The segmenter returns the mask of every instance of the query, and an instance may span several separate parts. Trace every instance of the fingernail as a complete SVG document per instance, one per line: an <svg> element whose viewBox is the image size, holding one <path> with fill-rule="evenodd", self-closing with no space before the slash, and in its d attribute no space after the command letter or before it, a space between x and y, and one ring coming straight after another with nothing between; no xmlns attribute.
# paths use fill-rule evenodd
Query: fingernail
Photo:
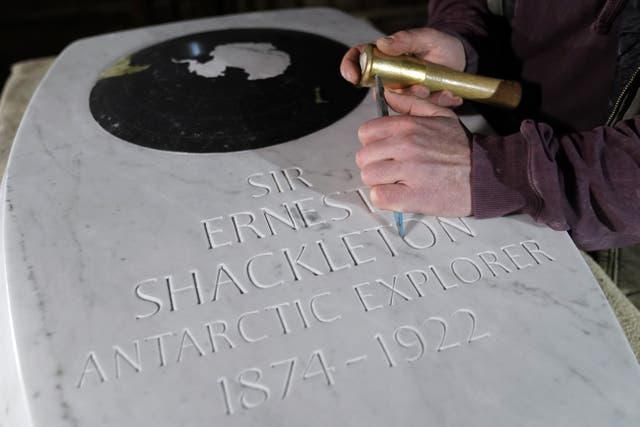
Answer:
<svg viewBox="0 0 640 427"><path fill-rule="evenodd" d="M383 38L382 41L388 44L390 44L394 42L394 40L393 36L387 36Z"/></svg>

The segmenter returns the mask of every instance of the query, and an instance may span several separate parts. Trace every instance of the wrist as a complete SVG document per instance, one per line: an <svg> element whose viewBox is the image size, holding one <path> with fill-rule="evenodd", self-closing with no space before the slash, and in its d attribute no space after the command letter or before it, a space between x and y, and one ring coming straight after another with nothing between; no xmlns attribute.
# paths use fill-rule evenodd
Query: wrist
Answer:
<svg viewBox="0 0 640 427"><path fill-rule="evenodd" d="M490 218L503 216L516 213L527 213L535 217L535 208L538 204L538 199L528 182L527 173L527 144L523 141L514 139L521 139L520 135L516 134L505 137L474 135L471 144L471 178L472 212L475 217L482 218Z"/></svg>

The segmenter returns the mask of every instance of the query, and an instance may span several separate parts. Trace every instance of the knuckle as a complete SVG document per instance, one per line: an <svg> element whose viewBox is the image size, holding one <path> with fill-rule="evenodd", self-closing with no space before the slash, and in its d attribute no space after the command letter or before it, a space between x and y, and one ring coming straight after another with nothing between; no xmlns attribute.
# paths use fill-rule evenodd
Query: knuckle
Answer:
<svg viewBox="0 0 640 427"><path fill-rule="evenodd" d="M419 98L424 99L428 98L431 94L431 93L427 87L419 85L413 85L415 86L411 86L411 94Z"/></svg>
<svg viewBox="0 0 640 427"><path fill-rule="evenodd" d="M377 186L373 186L371 190L370 195L371 201L374 206L381 209L390 209L394 205L394 201L395 197L394 193L389 186L385 185L381 185Z"/></svg>
<svg viewBox="0 0 640 427"><path fill-rule="evenodd" d="M406 137L408 138L403 138L398 141L397 143L398 149L406 153L406 154L410 154L414 152L417 144L416 145L416 141L414 138Z"/></svg>
<svg viewBox="0 0 640 427"><path fill-rule="evenodd" d="M407 178L404 183L409 183L415 186L421 186L421 181L430 178L429 170L431 165L429 161L428 156L422 156L428 158L416 158L406 162L405 167L406 172L407 170Z"/></svg>
<svg viewBox="0 0 640 427"><path fill-rule="evenodd" d="M371 167L370 166L366 166L362 168L361 167L361 172L360 174L362 182L367 185L371 185L374 181L374 173Z"/></svg>
<svg viewBox="0 0 640 427"><path fill-rule="evenodd" d="M421 38L425 39L428 38L432 38L436 35L437 31L431 28L427 27L421 29L420 34Z"/></svg>
<svg viewBox="0 0 640 427"><path fill-rule="evenodd" d="M411 143L415 145L419 145L423 140L429 137L430 130L428 121L424 120L416 121L412 122L403 134L403 138L407 140Z"/></svg>
<svg viewBox="0 0 640 427"><path fill-rule="evenodd" d="M356 152L355 156L355 160L356 164L359 168L363 168L366 164L366 153L364 149L361 149Z"/></svg>
<svg viewBox="0 0 640 427"><path fill-rule="evenodd" d="M370 126L369 123L365 123L358 128L357 134L358 138L363 144L369 141L370 130Z"/></svg>
<svg viewBox="0 0 640 427"><path fill-rule="evenodd" d="M454 124L455 120L452 118L447 116L445 117L439 117L435 118L434 123L434 128L439 131L441 132L445 132L450 133L454 128Z"/></svg>
<svg viewBox="0 0 640 427"><path fill-rule="evenodd" d="M387 136L392 122L393 117L381 117L370 120L363 124L358 128L357 135L360 141L365 145L379 139L381 139Z"/></svg>
<svg viewBox="0 0 640 427"><path fill-rule="evenodd" d="M395 127L396 133L403 135L414 133L418 129L417 121L413 118L409 116L398 116L396 121L396 125Z"/></svg>
<svg viewBox="0 0 640 427"><path fill-rule="evenodd" d="M376 186L371 189L370 194L370 198L373 205L378 208L384 208L386 204L386 202L383 189L379 186Z"/></svg>
<svg viewBox="0 0 640 427"><path fill-rule="evenodd" d="M394 39L405 42L411 40L412 36L411 32L407 30L400 30L393 35Z"/></svg>
<svg viewBox="0 0 640 427"><path fill-rule="evenodd" d="M370 185L368 184L368 180L365 172L361 169L360 172L360 178L362 182L366 185Z"/></svg>
<svg viewBox="0 0 640 427"><path fill-rule="evenodd" d="M431 131L439 131L443 129L442 117L430 117L426 124L427 128Z"/></svg>

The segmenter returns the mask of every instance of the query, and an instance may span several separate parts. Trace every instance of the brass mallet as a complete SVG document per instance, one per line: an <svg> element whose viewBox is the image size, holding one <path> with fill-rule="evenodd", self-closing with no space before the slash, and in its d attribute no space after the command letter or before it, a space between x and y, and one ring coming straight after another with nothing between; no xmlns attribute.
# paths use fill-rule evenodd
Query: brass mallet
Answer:
<svg viewBox="0 0 640 427"><path fill-rule="evenodd" d="M379 75L386 87L393 89L404 88L413 85L424 85L432 92L447 90L453 94L468 100L514 109L520 104L522 89L518 82L503 80L456 71L447 67L406 55L396 56L390 56L382 53L374 45L367 45L362 52L359 59L361 70L361 77L360 86L375 86L375 75Z"/></svg>

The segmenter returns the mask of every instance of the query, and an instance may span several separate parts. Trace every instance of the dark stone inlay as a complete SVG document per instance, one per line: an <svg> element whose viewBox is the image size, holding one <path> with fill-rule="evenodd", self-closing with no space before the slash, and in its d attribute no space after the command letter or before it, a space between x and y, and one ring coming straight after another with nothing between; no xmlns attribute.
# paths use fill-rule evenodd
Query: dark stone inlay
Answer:
<svg viewBox="0 0 640 427"><path fill-rule="evenodd" d="M342 44L324 37L304 32L275 29L250 28L214 31L188 35L153 45L119 61L101 75L90 93L90 110L96 121L111 134L128 142L160 150L197 153L228 152L266 147L305 136L328 126L347 114L361 102L367 91L346 83L339 74L339 63L347 47ZM180 60L195 60L203 64L213 59L209 54L218 46L238 43L268 43L290 56L290 64L283 74L264 79L248 80L249 75L241 68L228 67L223 77L203 77L189 70L189 64Z"/></svg>

